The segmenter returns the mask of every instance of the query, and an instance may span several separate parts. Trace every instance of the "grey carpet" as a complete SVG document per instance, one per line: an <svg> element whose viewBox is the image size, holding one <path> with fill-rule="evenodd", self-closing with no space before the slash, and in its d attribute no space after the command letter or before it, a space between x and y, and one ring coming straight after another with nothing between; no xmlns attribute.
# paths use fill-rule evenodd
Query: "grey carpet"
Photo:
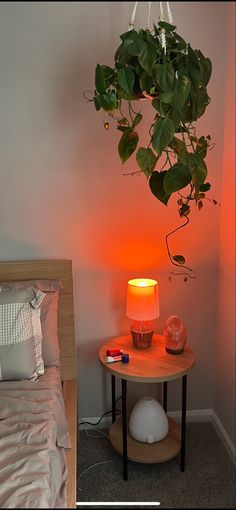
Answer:
<svg viewBox="0 0 236 510"><path fill-rule="evenodd" d="M144 464L128 461L128 481L123 482L122 473L122 457L116 453L109 440L104 436L100 438L88 437L85 430L80 430L80 438L78 446L78 470L77 499L80 503L87 502L115 502L119 508L119 502L133 502L135 508L135 502L160 502L160 506L156 508L236 508L236 497L235 493L236 471L234 465L211 423L187 423L186 466L185 472L180 472L179 463L179 456L169 461L157 464ZM95 466L85 472L87 468L96 463L114 458L112 462ZM91 434L97 434L92 426L87 433Z"/></svg>

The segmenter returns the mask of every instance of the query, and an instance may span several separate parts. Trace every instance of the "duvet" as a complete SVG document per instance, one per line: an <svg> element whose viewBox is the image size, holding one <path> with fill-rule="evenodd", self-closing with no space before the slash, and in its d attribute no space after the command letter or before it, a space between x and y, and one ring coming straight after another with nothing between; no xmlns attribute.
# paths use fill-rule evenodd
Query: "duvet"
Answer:
<svg viewBox="0 0 236 510"><path fill-rule="evenodd" d="M65 457L65 450L70 447L70 442L67 422L65 416L64 404L61 390L60 375L58 369L49 368L39 380L33 382L27 381L9 381L0 383L0 508L67 508L66 492L67 472Z"/></svg>

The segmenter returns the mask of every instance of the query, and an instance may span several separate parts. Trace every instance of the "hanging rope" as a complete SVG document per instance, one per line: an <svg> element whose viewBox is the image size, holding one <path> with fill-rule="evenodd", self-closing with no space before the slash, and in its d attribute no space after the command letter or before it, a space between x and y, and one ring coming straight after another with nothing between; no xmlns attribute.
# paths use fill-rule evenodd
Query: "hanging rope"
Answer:
<svg viewBox="0 0 236 510"><path fill-rule="evenodd" d="M166 54L166 43L165 30L163 27L160 32L160 40L162 48L165 54ZM160 18L159 16L160 21L165 21L165 18L163 8L162 2L160 2Z"/></svg>
<svg viewBox="0 0 236 510"><path fill-rule="evenodd" d="M138 2L136 0L134 7L131 18L129 25L129 29L128 29L129 31L134 29L134 25L136 12Z"/></svg>
<svg viewBox="0 0 236 510"><path fill-rule="evenodd" d="M166 4L167 2L167 6L168 18L170 24L173 24L173 18L169 3L167 0Z"/></svg>
<svg viewBox="0 0 236 510"><path fill-rule="evenodd" d="M148 2L148 8L147 23L147 29L149 29L150 21L151 6L151 2Z"/></svg>
<svg viewBox="0 0 236 510"><path fill-rule="evenodd" d="M134 29L136 12L137 8L138 2L136 1L132 12L131 19L129 24L128 31L132 30ZM160 40L164 53L166 53L166 43L165 30L163 27L160 32ZM166 4L167 10L168 20L170 24L173 24L173 18L169 2L167 0ZM147 29L149 29L150 24L151 4L153 2L148 2L147 24ZM159 2L160 4L160 15L159 17L160 21L165 21L165 18L163 6L163 2Z"/></svg>
<svg viewBox="0 0 236 510"><path fill-rule="evenodd" d="M164 21L165 17L164 19L164 14L163 9L162 2L160 2L160 20L163 21Z"/></svg>

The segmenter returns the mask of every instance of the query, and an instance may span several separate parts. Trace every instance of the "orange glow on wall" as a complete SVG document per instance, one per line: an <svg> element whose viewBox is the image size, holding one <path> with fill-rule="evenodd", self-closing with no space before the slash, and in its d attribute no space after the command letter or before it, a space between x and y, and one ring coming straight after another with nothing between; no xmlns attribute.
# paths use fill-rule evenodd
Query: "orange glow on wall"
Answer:
<svg viewBox="0 0 236 510"><path fill-rule="evenodd" d="M152 320L159 317L159 303L158 284L156 280L145 278L137 278L128 281L127 293L126 308L126 315L130 318L136 320L145 321Z"/></svg>

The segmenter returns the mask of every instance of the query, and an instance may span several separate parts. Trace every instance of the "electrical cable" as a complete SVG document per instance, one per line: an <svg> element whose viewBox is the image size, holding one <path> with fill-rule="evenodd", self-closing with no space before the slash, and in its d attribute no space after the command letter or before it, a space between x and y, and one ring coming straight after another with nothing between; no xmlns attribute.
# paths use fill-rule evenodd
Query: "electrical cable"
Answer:
<svg viewBox="0 0 236 510"><path fill-rule="evenodd" d="M112 412L112 410L110 410L106 412L100 417L101 418L97 421L99 422L94 423L87 421L81 421L79 422L79 426L84 424L88 424L92 426L96 426L100 423L103 418L103 417ZM116 414L121 414L121 411L119 409L115 409L115 414L118 415ZM116 406L117 402L122 398L121 396L116 399L115 404Z"/></svg>
<svg viewBox="0 0 236 510"><path fill-rule="evenodd" d="M102 435L109 439L110 439L108 435L109 434L107 434L103 431L100 429L93 429L93 430L98 432L100 434L96 435L88 433L88 431L86 428L84 431L87 436L93 438L101 437Z"/></svg>
<svg viewBox="0 0 236 510"><path fill-rule="evenodd" d="M115 460L117 458L118 454L116 453L114 457L111 459L107 461L101 461L94 464L90 466L83 471L82 472L77 479L77 484L78 484L81 477L87 472L94 467L102 464L106 464L111 462ZM79 493L80 491L81 493L82 489L78 487Z"/></svg>
<svg viewBox="0 0 236 510"><path fill-rule="evenodd" d="M100 423L104 416L112 412L112 410L108 410L110 411L105 412L101 417L98 422L94 423L87 421L81 421L79 422L79 426L84 424L88 424L92 426L96 426ZM120 414L120 411L119 410L115 410L116 414Z"/></svg>
<svg viewBox="0 0 236 510"><path fill-rule="evenodd" d="M117 458L118 454L116 453L112 459L105 461L100 461L90 466L83 471L82 472L77 479L77 487L81 477L92 468L102 464L106 464L111 462L115 460ZM95 438L101 437L102 435L109 439L110 439L108 435L106 433L99 429L93 429L99 433L98 435L88 434L88 432L85 428L85 432L88 437ZM103 417L112 412L112 410L109 410L103 414L97 423L92 423L88 421L80 421L79 426L83 424L88 424L92 426L95 426L99 424ZM116 415L121 413L120 409L115 409L115 413ZM116 406L118 401L123 397L121 396L116 399L115 404ZM78 491L81 493L82 489L78 487Z"/></svg>

